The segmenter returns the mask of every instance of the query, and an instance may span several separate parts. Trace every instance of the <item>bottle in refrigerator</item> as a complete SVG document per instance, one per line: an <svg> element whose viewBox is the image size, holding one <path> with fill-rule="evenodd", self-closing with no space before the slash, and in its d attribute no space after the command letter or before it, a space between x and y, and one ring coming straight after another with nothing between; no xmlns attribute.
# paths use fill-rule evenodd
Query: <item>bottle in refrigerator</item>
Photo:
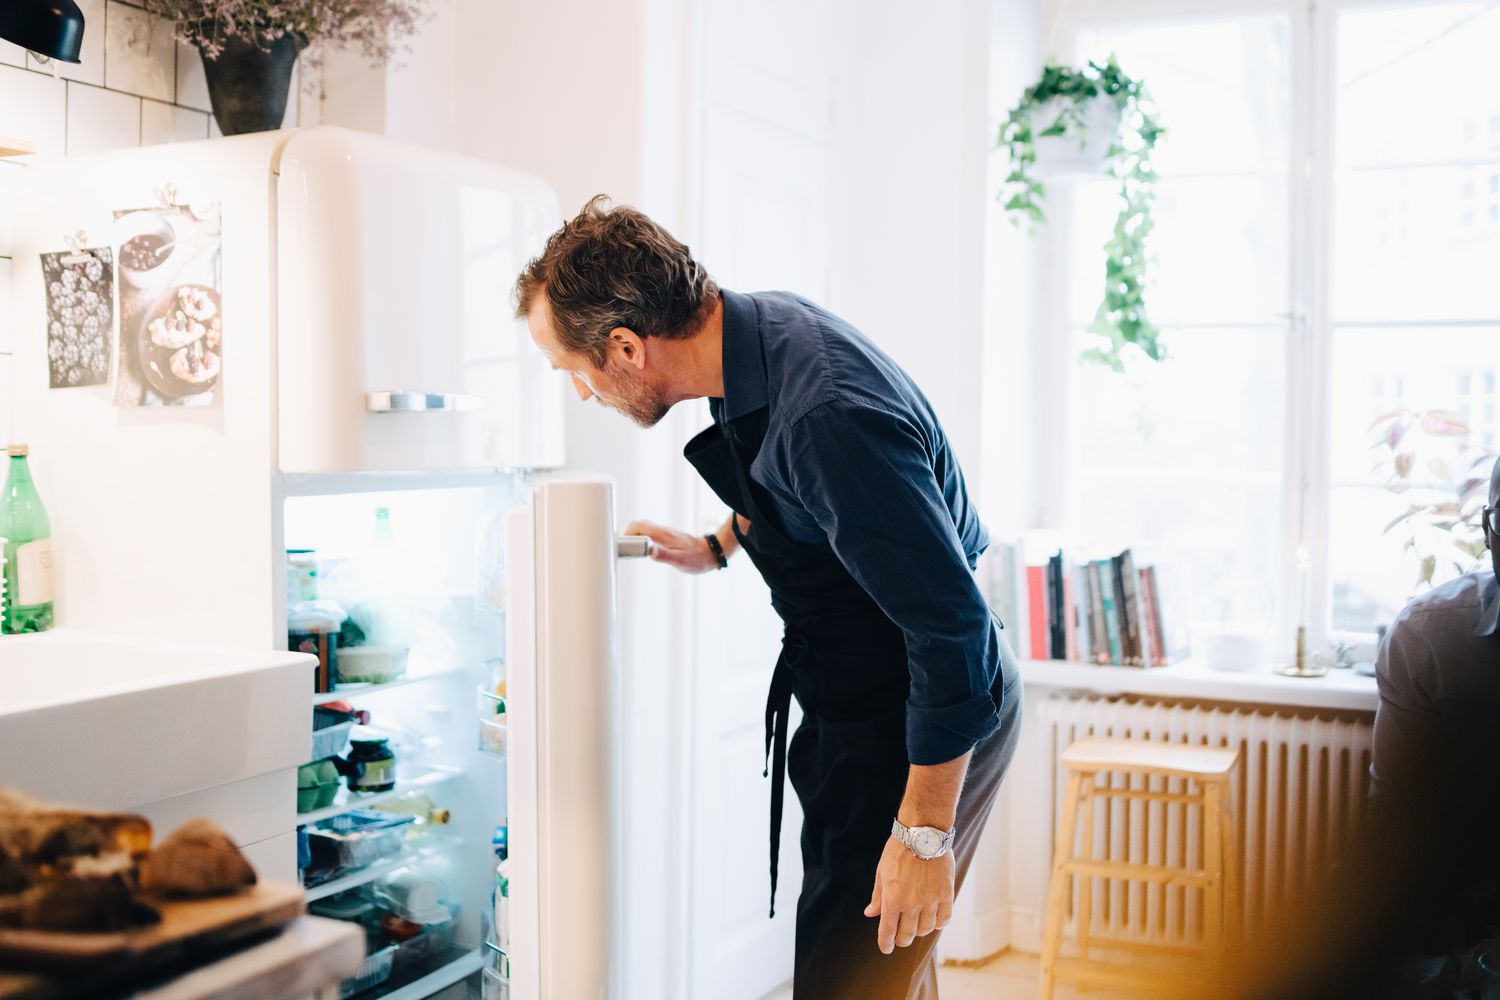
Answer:
<svg viewBox="0 0 1500 1000"><path fill-rule="evenodd" d="M4 539L5 612L2 624L4 634L45 631L52 626L53 617L52 555L50 541L50 521L32 480L27 459L27 445L12 445L9 449L9 468L0 505L0 538Z"/></svg>

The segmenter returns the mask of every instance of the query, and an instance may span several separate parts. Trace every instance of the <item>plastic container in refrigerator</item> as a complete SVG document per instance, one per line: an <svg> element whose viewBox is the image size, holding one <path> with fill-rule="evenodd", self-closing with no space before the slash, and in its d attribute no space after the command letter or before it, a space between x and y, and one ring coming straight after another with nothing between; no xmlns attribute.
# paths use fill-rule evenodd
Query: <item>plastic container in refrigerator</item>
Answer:
<svg viewBox="0 0 1500 1000"><path fill-rule="evenodd" d="M341 1000L348 998L386 982L392 975L394 961L397 950L397 945L387 945L370 952L356 975L341 981L339 988Z"/></svg>
<svg viewBox="0 0 1500 1000"><path fill-rule="evenodd" d="M395 815L369 810L356 810L333 817L323 825L311 828L308 832L313 867L318 869L363 867L399 853L404 846L406 830L416 819L411 816Z"/></svg>
<svg viewBox="0 0 1500 1000"><path fill-rule="evenodd" d="M314 706L312 745L312 760L317 761L340 754L347 747L350 731L358 720L357 714L340 711L322 706Z"/></svg>

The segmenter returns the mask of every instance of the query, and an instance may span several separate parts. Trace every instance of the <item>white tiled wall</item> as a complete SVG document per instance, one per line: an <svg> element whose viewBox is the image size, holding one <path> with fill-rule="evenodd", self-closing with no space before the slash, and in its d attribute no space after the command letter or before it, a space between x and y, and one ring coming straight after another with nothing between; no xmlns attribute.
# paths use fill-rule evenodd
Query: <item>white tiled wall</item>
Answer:
<svg viewBox="0 0 1500 1000"><path fill-rule="evenodd" d="M144 11L139 4L110 0L77 0L86 20L80 64L46 63L9 42L0 41L0 137L18 137L35 142L39 156L77 155L126 147L219 136L213 120L201 60L195 48L175 42L171 24ZM0 160L0 446L10 440L11 428L11 316L12 190L32 156ZM296 125L301 97L295 77L284 126Z"/></svg>

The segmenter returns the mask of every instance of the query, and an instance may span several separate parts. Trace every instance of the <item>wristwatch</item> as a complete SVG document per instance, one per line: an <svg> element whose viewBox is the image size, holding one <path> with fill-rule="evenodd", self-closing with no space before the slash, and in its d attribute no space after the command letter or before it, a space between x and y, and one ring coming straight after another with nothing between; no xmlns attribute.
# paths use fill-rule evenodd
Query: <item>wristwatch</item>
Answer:
<svg viewBox="0 0 1500 1000"><path fill-rule="evenodd" d="M894 820L891 836L906 847L920 860L934 860L943 856L949 850L957 827L945 832L936 828L923 826L908 828L898 820Z"/></svg>

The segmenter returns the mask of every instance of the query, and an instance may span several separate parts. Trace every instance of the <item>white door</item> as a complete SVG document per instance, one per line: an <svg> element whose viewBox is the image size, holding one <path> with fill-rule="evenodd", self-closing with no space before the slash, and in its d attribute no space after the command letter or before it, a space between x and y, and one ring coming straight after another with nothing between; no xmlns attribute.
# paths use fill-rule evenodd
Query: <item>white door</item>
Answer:
<svg viewBox="0 0 1500 1000"><path fill-rule="evenodd" d="M784 289L827 302L831 165L829 109L832 7L829 0L778 0L756 4L702 0L702 73L697 125L700 155L697 253L722 285L739 292ZM762 777L765 697L780 645L781 625L757 572L742 554L725 573L708 575L694 588L692 809L690 997L720 1000L758 1000L791 978L795 910L802 877L798 842L802 815L788 783L782 834L780 884L775 920L768 919L768 840L770 779ZM695 506L702 522L726 515L723 505L704 487Z"/></svg>

